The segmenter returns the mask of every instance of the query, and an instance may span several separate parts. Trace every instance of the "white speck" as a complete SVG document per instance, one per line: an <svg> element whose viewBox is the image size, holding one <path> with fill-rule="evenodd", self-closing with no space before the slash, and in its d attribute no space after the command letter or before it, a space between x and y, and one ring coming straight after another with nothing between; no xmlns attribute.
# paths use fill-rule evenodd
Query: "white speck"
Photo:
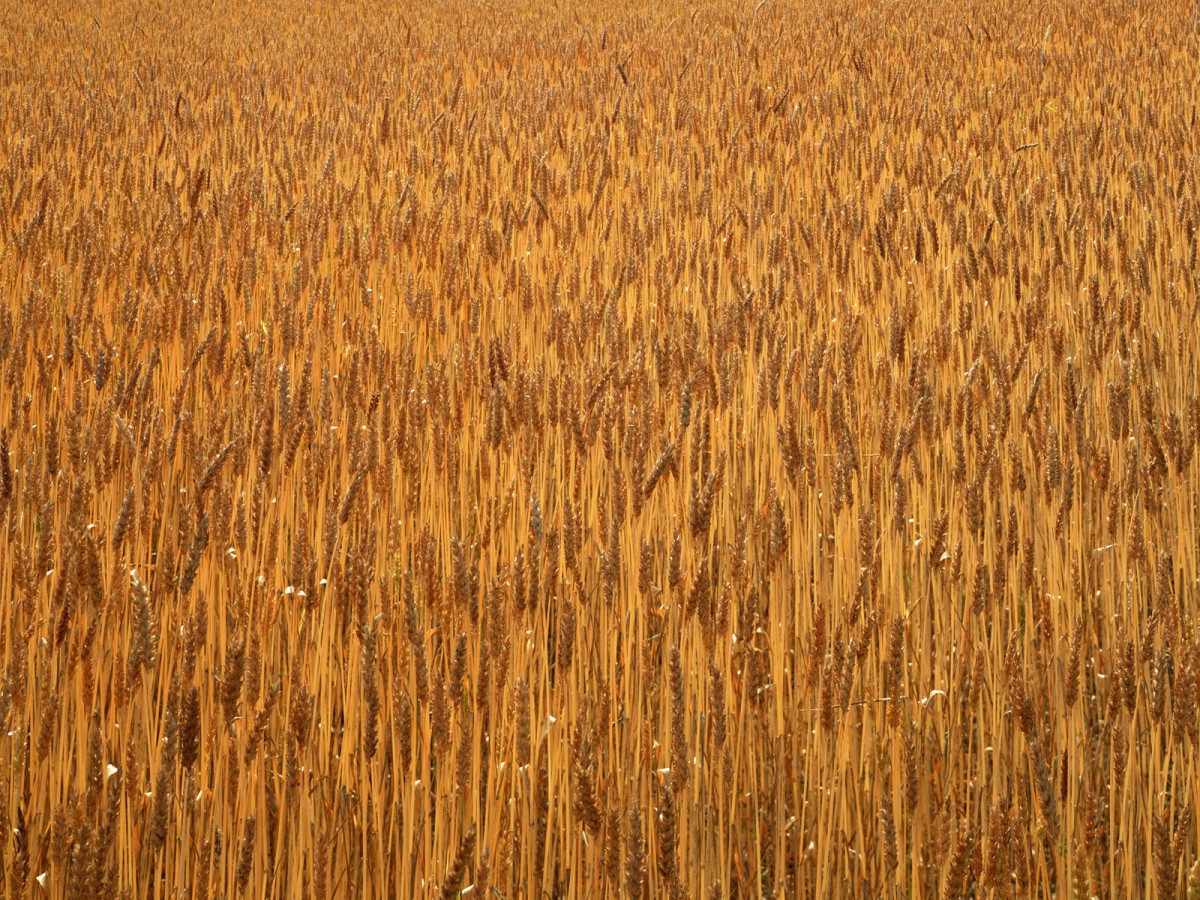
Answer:
<svg viewBox="0 0 1200 900"><path fill-rule="evenodd" d="M935 696L939 696L946 697L946 692L939 689L933 689L927 697L923 698L920 702L923 707L927 705Z"/></svg>

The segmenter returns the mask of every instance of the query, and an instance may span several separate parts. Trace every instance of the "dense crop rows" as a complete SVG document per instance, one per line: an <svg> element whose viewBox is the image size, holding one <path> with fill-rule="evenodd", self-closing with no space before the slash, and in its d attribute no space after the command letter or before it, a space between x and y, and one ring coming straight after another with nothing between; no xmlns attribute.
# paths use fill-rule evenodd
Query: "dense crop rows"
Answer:
<svg viewBox="0 0 1200 900"><path fill-rule="evenodd" d="M10 4L0 17L0 873L5 897L260 897L760 897L1199 896L1200 721L1198 304L1200 14L1188 2L898 2L551 4L217 3Z"/></svg>

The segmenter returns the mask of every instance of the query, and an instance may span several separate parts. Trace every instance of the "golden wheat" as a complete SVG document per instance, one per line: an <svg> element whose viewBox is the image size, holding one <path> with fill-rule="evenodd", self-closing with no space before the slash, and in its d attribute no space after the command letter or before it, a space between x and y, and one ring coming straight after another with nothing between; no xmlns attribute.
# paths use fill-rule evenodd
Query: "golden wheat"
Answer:
<svg viewBox="0 0 1200 900"><path fill-rule="evenodd" d="M1200 12L1186 1L943 5L859 0L682 5L454 3L419 11L363 2L156 5L98 0L78 5L16 3L0 13L0 597L0 894L15 897L1055 897L1199 895L1200 689L1198 464Z"/></svg>

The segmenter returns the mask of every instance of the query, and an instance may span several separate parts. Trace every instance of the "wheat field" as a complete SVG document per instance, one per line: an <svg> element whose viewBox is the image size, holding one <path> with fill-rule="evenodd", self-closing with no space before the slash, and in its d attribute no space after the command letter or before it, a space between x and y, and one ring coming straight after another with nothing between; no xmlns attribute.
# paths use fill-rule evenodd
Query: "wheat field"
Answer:
<svg viewBox="0 0 1200 900"><path fill-rule="evenodd" d="M1194 2L836 0L605 4L453 0L434 9L374 2L13 2L0 13L0 878L4 898L781 898L1200 897L1200 633L1198 147L1200 11Z"/></svg>

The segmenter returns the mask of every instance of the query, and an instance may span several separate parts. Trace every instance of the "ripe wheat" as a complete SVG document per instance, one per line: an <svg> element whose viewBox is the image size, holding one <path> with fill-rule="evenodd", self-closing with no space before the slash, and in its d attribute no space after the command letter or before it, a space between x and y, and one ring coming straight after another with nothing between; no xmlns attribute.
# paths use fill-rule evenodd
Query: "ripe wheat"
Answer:
<svg viewBox="0 0 1200 900"><path fill-rule="evenodd" d="M13 897L937 897L1200 896L1196 755L1200 740L1197 255L1200 16L1188 3L933 4L863 0L697 4L452 3L419 11L374 3L12 4L0 14L0 762L0 894Z"/></svg>

